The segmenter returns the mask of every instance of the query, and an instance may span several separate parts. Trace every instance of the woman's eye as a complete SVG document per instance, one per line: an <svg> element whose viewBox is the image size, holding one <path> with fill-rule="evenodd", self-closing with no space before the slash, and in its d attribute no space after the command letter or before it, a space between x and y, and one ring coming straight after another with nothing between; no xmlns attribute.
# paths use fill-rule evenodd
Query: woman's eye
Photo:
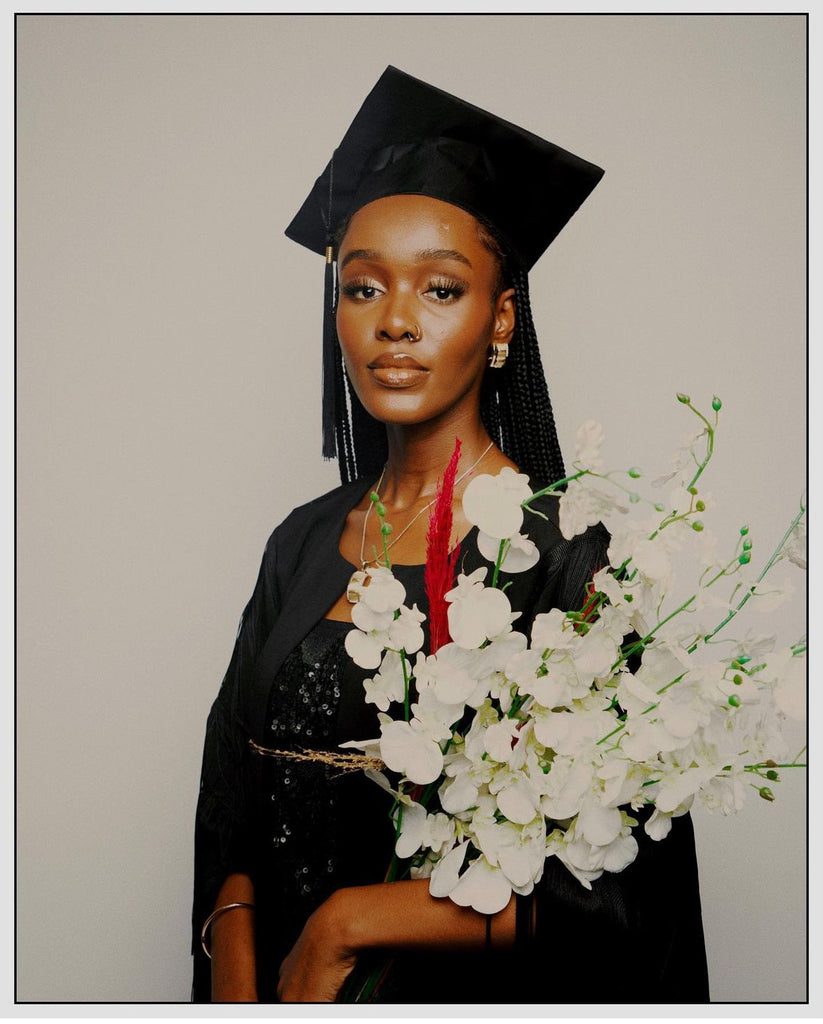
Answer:
<svg viewBox="0 0 823 1024"><path fill-rule="evenodd" d="M464 292L465 288L456 282L444 282L440 283L432 283L426 293L434 298L439 302L452 302L457 300Z"/></svg>
<svg viewBox="0 0 823 1024"><path fill-rule="evenodd" d="M343 287L342 292L348 297L363 300L371 300L379 293L379 289L375 285L365 282L351 282Z"/></svg>

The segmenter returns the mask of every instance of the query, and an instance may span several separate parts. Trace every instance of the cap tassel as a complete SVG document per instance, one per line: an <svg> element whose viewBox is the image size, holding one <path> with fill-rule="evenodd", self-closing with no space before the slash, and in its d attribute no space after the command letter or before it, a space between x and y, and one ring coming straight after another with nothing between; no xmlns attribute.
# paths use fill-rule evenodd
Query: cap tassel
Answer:
<svg viewBox="0 0 823 1024"><path fill-rule="evenodd" d="M334 247L330 243L326 248L326 256L324 286L323 343L322 447L323 458L331 459L337 456L336 427L338 421L337 399L335 383L335 348L337 344L335 318Z"/></svg>

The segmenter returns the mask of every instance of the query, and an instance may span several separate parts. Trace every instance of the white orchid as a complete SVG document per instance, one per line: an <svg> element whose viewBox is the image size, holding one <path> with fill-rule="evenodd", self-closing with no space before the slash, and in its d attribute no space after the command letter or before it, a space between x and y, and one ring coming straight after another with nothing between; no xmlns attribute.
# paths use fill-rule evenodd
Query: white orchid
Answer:
<svg viewBox="0 0 823 1024"><path fill-rule="evenodd" d="M528 485L528 476L517 473L509 467L505 467L495 476L481 474L471 481L464 492L462 501L464 514L471 523L477 526L480 532L498 541L507 540L517 534L523 522L522 503L531 497L533 493Z"/></svg>
<svg viewBox="0 0 823 1024"><path fill-rule="evenodd" d="M395 651L391 650L385 653L380 666L380 672L370 679L364 680L365 698L366 702L375 704L381 711L387 712L391 702L400 702L404 700L405 692L405 682L402 665L399 655Z"/></svg>
<svg viewBox="0 0 823 1024"><path fill-rule="evenodd" d="M376 567L367 569L368 585L364 588L361 601L355 608L361 603L378 612L394 612L402 606L405 599L405 588L393 575L390 570L384 567Z"/></svg>
<svg viewBox="0 0 823 1024"><path fill-rule="evenodd" d="M593 419L588 419L577 429L575 440L575 454L574 465L579 469L598 471L602 468L602 461L600 453L605 437L605 433L601 424Z"/></svg>
<svg viewBox="0 0 823 1024"><path fill-rule="evenodd" d="M791 585L751 569L748 540L726 563L718 556L717 538L702 522L713 502L694 485L707 464L713 427L706 427L685 443L668 475L669 503L628 517L624 493L602 471L603 427L589 420L578 430L574 465L580 476L569 481L559 500L559 526L567 540L603 519L611 528L608 562L594 573L585 609L534 614L529 638L511 628L517 616L497 574L525 572L541 559L537 546L520 532L531 491L526 476L508 469L472 480L463 498L465 516L478 528L477 550L493 567L460 574L447 596L450 639L433 654L424 654L423 613L405 605L405 590L388 568L369 569L345 647L360 666L376 672L364 682L365 699L379 708L380 738L347 744L382 759L395 784L382 772L367 772L395 797L396 855L411 862L412 877L428 878L431 893L491 915L506 906L513 892L527 894L541 880L546 856L556 856L585 887L605 872L620 872L638 856L633 812L652 806L643 829L655 841L665 840L673 820L697 803L723 816L739 811L752 787L748 783L784 755L783 717L802 718L806 709L805 642L778 648L774 637L751 632L721 646L713 635L748 605L768 613L791 594ZM769 563L806 563L803 509ZM404 721L386 714L392 704L403 706ZM684 589L682 566L695 572Z"/></svg>
<svg viewBox="0 0 823 1024"><path fill-rule="evenodd" d="M511 624L518 616L512 612L508 599L503 591L483 586L481 580L485 578L486 569L478 569L468 577L461 574L458 579L458 586L446 595L446 601L450 603L448 614L449 631L455 643L462 648L470 650L478 648L487 640L493 640L510 630Z"/></svg>
<svg viewBox="0 0 823 1024"><path fill-rule="evenodd" d="M407 643L411 646L405 649L412 652L422 646L424 638L420 624L424 617L417 609L404 608L405 588L396 580L388 569L378 567L367 570L368 584L362 588L360 600L351 608L352 621L357 628L346 635L345 648L350 657L361 667L367 669L377 668L381 663L382 652L385 648L398 649Z"/></svg>
<svg viewBox="0 0 823 1024"><path fill-rule="evenodd" d="M566 538L570 539L607 518L617 510L624 510L625 506L619 501L614 492L600 482L598 478L590 476L584 476L575 480L570 480L559 501L559 524L562 535Z"/></svg>
<svg viewBox="0 0 823 1024"><path fill-rule="evenodd" d="M789 560L801 569L806 570L807 566L807 532L805 520L801 519L796 524L785 546L784 551Z"/></svg>
<svg viewBox="0 0 823 1024"><path fill-rule="evenodd" d="M443 764L443 757L439 745L418 722L390 721L381 726L380 754L388 768L403 775L413 783L426 784L434 781L439 777Z"/></svg>
<svg viewBox="0 0 823 1024"><path fill-rule="evenodd" d="M516 532L504 542L502 558L500 562L500 569L510 574L526 572L539 562L540 555L537 546L525 535ZM493 563L497 561L501 548L501 541L483 532L479 532L477 540L477 546L481 555Z"/></svg>

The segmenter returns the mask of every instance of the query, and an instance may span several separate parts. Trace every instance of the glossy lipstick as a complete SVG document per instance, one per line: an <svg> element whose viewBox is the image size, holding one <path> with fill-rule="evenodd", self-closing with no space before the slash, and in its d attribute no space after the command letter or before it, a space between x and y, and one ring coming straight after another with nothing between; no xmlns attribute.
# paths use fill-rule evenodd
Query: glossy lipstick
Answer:
<svg viewBox="0 0 823 1024"><path fill-rule="evenodd" d="M367 365L376 380L385 387L402 389L412 387L420 383L429 371L411 356L405 353L384 353Z"/></svg>

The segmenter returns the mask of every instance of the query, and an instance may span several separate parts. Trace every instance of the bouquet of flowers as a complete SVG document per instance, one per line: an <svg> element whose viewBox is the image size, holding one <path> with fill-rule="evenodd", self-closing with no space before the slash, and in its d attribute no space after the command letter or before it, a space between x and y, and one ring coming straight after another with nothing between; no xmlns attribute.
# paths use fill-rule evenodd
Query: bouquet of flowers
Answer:
<svg viewBox="0 0 823 1024"><path fill-rule="evenodd" d="M748 604L772 608L782 597L769 574L784 559L805 568L804 503L760 573L754 573L748 528L741 527L732 553L719 558L717 541L705 523L708 511L701 480L713 454L720 399L706 416L683 394L677 398L701 423L657 485L669 485L668 501L641 498L635 490L641 472L604 473L600 453L604 431L591 420L578 430L573 472L534 494L525 476L510 469L473 479L462 496L465 515L479 529L478 548L490 566L456 578L457 548L449 549L452 498L459 443L438 492L430 524L426 576L431 649L424 653L423 613L405 605L405 590L386 563L369 570L351 615L356 628L347 636L346 649L357 664L376 673L365 682L365 699L380 709L380 737L347 745L383 762L386 770L368 769L373 780L394 794L395 857L408 863L412 877L429 878L431 894L490 915L503 909L513 893L528 894L540 880L546 858L555 855L586 888L604 872L620 872L637 857L636 810L652 805L643 827L652 839L661 840L695 801L723 814L739 811L751 786L767 801L782 768L798 766L802 752L789 760L780 728L786 716L802 720L805 712L805 637L785 648L754 634L732 640L726 630ZM556 497L561 533L569 539L602 520L610 531L609 564L594 574L583 608L536 615L529 637L511 627L519 615L498 583L500 574L528 570L539 558L527 530L537 497ZM377 494L372 495L377 515L386 516ZM402 704L402 715L387 714L392 703ZM677 569L689 566L688 581Z"/></svg>

